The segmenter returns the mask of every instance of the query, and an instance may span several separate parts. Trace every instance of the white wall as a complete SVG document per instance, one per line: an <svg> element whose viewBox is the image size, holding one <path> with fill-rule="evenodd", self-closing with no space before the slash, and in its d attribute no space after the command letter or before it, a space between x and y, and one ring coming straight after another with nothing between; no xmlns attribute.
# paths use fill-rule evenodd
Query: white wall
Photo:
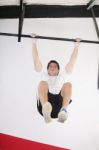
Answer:
<svg viewBox="0 0 99 150"><path fill-rule="evenodd" d="M97 90L97 74L98 68L99 48L99 44L93 44L81 43L78 57L73 74L72 75L73 92L72 96L73 102L68 108L69 115L68 119L65 124L58 123L56 119L50 124L45 123L42 116L41 117L37 111L36 104L36 96L35 98L37 81L38 80L37 75L34 71L32 61L32 43L31 39L22 39L21 43L17 43L17 38L13 37L6 37L0 36L0 132L35 141L39 141L45 143L75 150L99 150L99 111L98 107L99 103L99 90ZM52 36L71 38L79 37L86 40L98 40L95 31L93 22L91 18L69 18L65 19L24 19L23 33L28 34L35 33L39 35ZM38 40L38 46L40 57L45 68L48 61L54 58L59 61L63 70L65 64L68 60L71 53L73 49L74 43L70 42L66 42L45 40ZM5 32L18 33L18 20L0 20L0 32ZM99 25L99 19L97 19L98 23Z"/></svg>

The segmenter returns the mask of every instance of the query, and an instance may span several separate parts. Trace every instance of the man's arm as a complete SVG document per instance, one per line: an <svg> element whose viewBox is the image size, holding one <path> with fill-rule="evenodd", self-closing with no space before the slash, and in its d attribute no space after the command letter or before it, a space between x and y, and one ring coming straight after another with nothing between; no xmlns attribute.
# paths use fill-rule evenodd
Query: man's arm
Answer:
<svg viewBox="0 0 99 150"><path fill-rule="evenodd" d="M32 41L32 54L34 66L34 68L36 72L40 72L42 69L42 64L39 58L37 47L36 42L37 41L36 38L33 38ZM35 37L34 33L33 35L32 33L32 37Z"/></svg>
<svg viewBox="0 0 99 150"><path fill-rule="evenodd" d="M72 73L74 66L74 65L76 62L77 57L78 53L78 49L80 44L81 39L79 38L76 39L76 40L74 49L71 55L70 59L65 68L67 73L69 74Z"/></svg>

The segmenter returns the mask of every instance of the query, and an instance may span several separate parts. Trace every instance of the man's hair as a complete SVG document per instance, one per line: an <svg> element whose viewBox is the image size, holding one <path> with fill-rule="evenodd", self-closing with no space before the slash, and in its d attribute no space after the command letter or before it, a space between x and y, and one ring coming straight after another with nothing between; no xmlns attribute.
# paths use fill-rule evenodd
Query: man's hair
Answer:
<svg viewBox="0 0 99 150"><path fill-rule="evenodd" d="M48 63L47 67L47 71L51 63L53 63L57 64L58 70L60 70L60 67L58 62L54 60L50 60Z"/></svg>

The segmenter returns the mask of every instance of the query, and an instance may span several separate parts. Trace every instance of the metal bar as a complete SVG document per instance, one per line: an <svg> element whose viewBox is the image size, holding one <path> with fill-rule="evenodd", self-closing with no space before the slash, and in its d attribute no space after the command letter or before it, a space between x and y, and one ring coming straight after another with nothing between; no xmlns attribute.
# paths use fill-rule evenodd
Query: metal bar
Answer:
<svg viewBox="0 0 99 150"><path fill-rule="evenodd" d="M36 35L38 36L33 37L30 35L22 34L21 37L26 38L34 38L41 39L54 40L65 41L76 42L76 39L63 38L59 37L52 37L42 36ZM10 33L4 33L0 32L0 35L3 36L11 36L18 37L18 34ZM81 40L82 43L86 43L99 44L99 41L83 40Z"/></svg>
<svg viewBox="0 0 99 150"><path fill-rule="evenodd" d="M91 8L91 12L92 14L93 20L95 27L98 39L99 39L99 30L98 26L95 15L93 8Z"/></svg>
<svg viewBox="0 0 99 150"><path fill-rule="evenodd" d="M93 20L95 27L96 33L99 41L99 30L98 26L95 15L93 8L91 8L91 12L92 14ZM99 61L98 63L98 72L97 85L98 90L99 88Z"/></svg>
<svg viewBox="0 0 99 150"><path fill-rule="evenodd" d="M22 41L21 40L21 37L23 24L24 17L25 11L25 4L23 4L23 0L20 0L20 11L19 22L18 35L18 42Z"/></svg>
<svg viewBox="0 0 99 150"><path fill-rule="evenodd" d="M95 4L95 1L97 0L90 0L88 4L87 5L88 7L87 8L88 10L92 8Z"/></svg>
<svg viewBox="0 0 99 150"><path fill-rule="evenodd" d="M5 36L9 36L18 37L18 34L14 33L6 33L0 32L0 35ZM32 38L31 35L21 34L21 37L28 38Z"/></svg>

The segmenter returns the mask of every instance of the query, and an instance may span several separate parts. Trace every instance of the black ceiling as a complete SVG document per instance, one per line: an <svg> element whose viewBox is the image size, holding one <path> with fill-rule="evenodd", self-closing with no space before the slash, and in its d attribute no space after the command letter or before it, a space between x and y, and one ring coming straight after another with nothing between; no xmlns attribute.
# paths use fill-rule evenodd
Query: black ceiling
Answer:
<svg viewBox="0 0 99 150"><path fill-rule="evenodd" d="M89 10L87 10L87 6L85 5L77 5L79 6L75 5L71 6L55 5L26 5L25 7L25 11L24 18L57 18L74 17L92 17L91 11ZM19 18L20 7L18 6L0 6L0 18ZM98 17L99 17L99 5L95 5L93 8L95 13L95 16Z"/></svg>

